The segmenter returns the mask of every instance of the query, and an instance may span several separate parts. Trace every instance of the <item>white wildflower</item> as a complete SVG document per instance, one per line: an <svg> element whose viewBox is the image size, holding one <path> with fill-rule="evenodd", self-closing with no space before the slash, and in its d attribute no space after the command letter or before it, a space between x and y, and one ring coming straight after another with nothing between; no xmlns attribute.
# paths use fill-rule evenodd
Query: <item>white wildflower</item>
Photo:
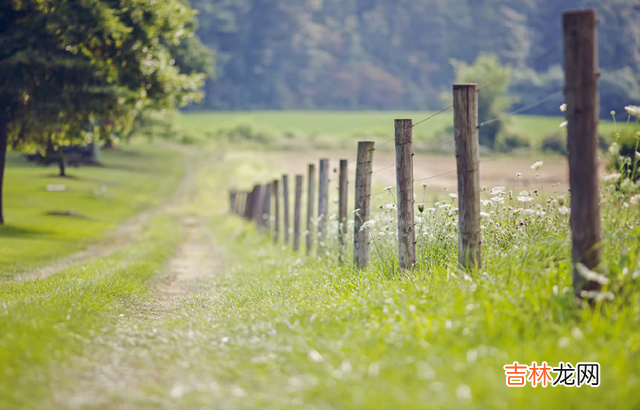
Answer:
<svg viewBox="0 0 640 410"><path fill-rule="evenodd" d="M452 193L448 195L450 196L450 197L455 199L459 197L457 196L459 195Z"/></svg>
<svg viewBox="0 0 640 410"><path fill-rule="evenodd" d="M640 194L636 194L630 198L629 203L633 205L637 205L640 204Z"/></svg>
<svg viewBox="0 0 640 410"><path fill-rule="evenodd" d="M524 190L519 193L519 196L529 196L532 194L528 191Z"/></svg>
<svg viewBox="0 0 640 410"><path fill-rule="evenodd" d="M384 188L384 191L391 191L395 186L393 185L391 186L387 186L389 187Z"/></svg>
<svg viewBox="0 0 640 410"><path fill-rule="evenodd" d="M517 178L521 178L522 174L520 173L516 173Z"/></svg>
<svg viewBox="0 0 640 410"><path fill-rule="evenodd" d="M502 186L498 186L500 187L494 187L490 192L491 195L496 195L504 193L506 189L506 187Z"/></svg>
<svg viewBox="0 0 640 410"><path fill-rule="evenodd" d="M427 183L425 182L421 184L422 188L427 188L431 186Z"/></svg>
<svg viewBox="0 0 640 410"><path fill-rule="evenodd" d="M396 205L394 204L384 204L383 206L385 210L393 210L397 209Z"/></svg>
<svg viewBox="0 0 640 410"><path fill-rule="evenodd" d="M568 121L563 121L559 126L559 128L563 128L567 126L568 125Z"/></svg>
<svg viewBox="0 0 640 410"><path fill-rule="evenodd" d="M359 230L361 232L372 227L376 224L376 221L374 220L370 220L363 223Z"/></svg>
<svg viewBox="0 0 640 410"><path fill-rule="evenodd" d="M567 108L567 104L565 103L564 103L559 107L561 112L566 112Z"/></svg>
<svg viewBox="0 0 640 410"><path fill-rule="evenodd" d="M536 211L532 209L528 209L524 210L524 213L528 215L532 215L536 213Z"/></svg>
<svg viewBox="0 0 640 410"><path fill-rule="evenodd" d="M619 152L619 147L617 143L615 142L609 146L608 151L611 155L617 155Z"/></svg>
<svg viewBox="0 0 640 410"><path fill-rule="evenodd" d="M449 204L444 204L440 205L440 208L449 208L452 206Z"/></svg>
<svg viewBox="0 0 640 410"><path fill-rule="evenodd" d="M625 109L629 114L638 118L640 118L640 106L636 106L630 105L631 106L626 106Z"/></svg>
<svg viewBox="0 0 640 410"><path fill-rule="evenodd" d="M485 218L490 216L490 214L486 212L480 212L480 216Z"/></svg>
<svg viewBox="0 0 640 410"><path fill-rule="evenodd" d="M577 272L583 277L589 281L596 282L602 285L606 285L609 283L609 279L605 276L597 273L591 270L581 263L577 263L576 268Z"/></svg>
<svg viewBox="0 0 640 410"><path fill-rule="evenodd" d="M481 204L486 207L487 207L493 204L491 200L481 200Z"/></svg>
<svg viewBox="0 0 640 410"><path fill-rule="evenodd" d="M618 173L614 173L612 174L606 175L601 178L603 182L607 183L608 184L620 182L619 181L622 175Z"/></svg>
<svg viewBox="0 0 640 410"><path fill-rule="evenodd" d="M616 113L613 109L610 113L611 116L615 116L616 114Z"/></svg>
<svg viewBox="0 0 640 410"><path fill-rule="evenodd" d="M536 212L536 215L539 216L544 216L546 215L546 211L542 210L540 210Z"/></svg>
<svg viewBox="0 0 640 410"><path fill-rule="evenodd" d="M558 208L558 212L562 215L566 215L570 213L570 209L569 208L565 206L562 206Z"/></svg>
<svg viewBox="0 0 640 410"><path fill-rule="evenodd" d="M623 204L623 208L629 208L629 206L630 206L628 202L624 202Z"/></svg>
<svg viewBox="0 0 640 410"><path fill-rule="evenodd" d="M635 152L635 154L636 158L640 159L640 152Z"/></svg>
<svg viewBox="0 0 640 410"><path fill-rule="evenodd" d="M531 164L531 169L535 170L539 170L542 166L543 165L543 161L537 161L539 162L535 162L532 166Z"/></svg>
<svg viewBox="0 0 640 410"><path fill-rule="evenodd" d="M434 213L438 210L435 208L429 208L425 210L427 211L426 212L430 213Z"/></svg>
<svg viewBox="0 0 640 410"><path fill-rule="evenodd" d="M504 204L504 198L502 197L492 197L491 199L492 201L500 204Z"/></svg>
<svg viewBox="0 0 640 410"><path fill-rule="evenodd" d="M350 214L353 215L360 214L358 213L362 210L360 209L356 209Z"/></svg>
<svg viewBox="0 0 640 410"><path fill-rule="evenodd" d="M533 200L534 198L530 196L519 196L517 197L518 201L525 203Z"/></svg>

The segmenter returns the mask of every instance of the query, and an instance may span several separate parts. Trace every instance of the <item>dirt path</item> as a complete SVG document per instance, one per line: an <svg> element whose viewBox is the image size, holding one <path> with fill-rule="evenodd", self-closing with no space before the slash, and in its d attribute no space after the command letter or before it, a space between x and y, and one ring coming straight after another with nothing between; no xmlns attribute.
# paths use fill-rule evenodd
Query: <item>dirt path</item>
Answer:
<svg viewBox="0 0 640 410"><path fill-rule="evenodd" d="M119 317L115 328L108 337L95 339L88 349L92 353L89 361L85 355L76 358L64 372L69 375L55 382L52 389L57 407L75 409L110 409L131 410L145 408L174 408L161 401L155 401L151 391L158 386L170 386L170 397L177 398L184 393L183 385L198 386L198 390L213 388L218 384L213 380L207 381L205 386L201 375L195 381L187 363L180 361L167 365L166 358L188 347L194 335L180 333L172 327L172 323L184 316L184 305L192 300L194 293L202 289L203 284L221 272L222 264L214 252L212 234L203 226L201 218L194 216L185 216L181 222L184 240L178 247L176 254L169 260L166 271L151 282L153 293L151 297ZM67 378L77 381L74 385L65 384Z"/></svg>

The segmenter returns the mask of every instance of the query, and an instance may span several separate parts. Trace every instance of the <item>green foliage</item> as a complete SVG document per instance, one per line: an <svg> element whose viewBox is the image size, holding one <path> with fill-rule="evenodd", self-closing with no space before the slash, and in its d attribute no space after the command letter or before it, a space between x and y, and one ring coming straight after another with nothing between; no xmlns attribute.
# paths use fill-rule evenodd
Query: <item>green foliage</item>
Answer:
<svg viewBox="0 0 640 410"><path fill-rule="evenodd" d="M496 56L482 55L471 65L458 61L452 60L451 63L454 68L456 83L478 83L481 90L478 94L478 120L480 124L486 121L497 119L507 111L517 99L506 95L511 81L511 67L502 65ZM504 128L504 121L500 120L483 125L479 131L480 144L491 148L495 148L496 139Z"/></svg>
<svg viewBox="0 0 640 410"><path fill-rule="evenodd" d="M205 44L216 50L219 62L216 82L207 82L204 109L357 109L434 110L439 108L438 99L441 92L448 92L454 75L449 59L471 63L484 54L496 55L500 61L521 70L535 82L538 75L545 77L553 67L555 77L562 64L561 12L568 9L597 8L599 20L600 64L604 76L627 68L637 79L640 71L640 11L635 0L482 0L428 0L412 1L374 0L364 1L272 0L193 0L192 5L200 11L198 34ZM562 83L556 88L553 80L546 84L545 91L514 82L511 94L520 98L522 104L561 90ZM616 102L612 88L603 83L603 112L611 111L607 104ZM537 114L554 115L558 105L553 101L531 111ZM636 98L623 101L640 103Z"/></svg>
<svg viewBox="0 0 640 410"><path fill-rule="evenodd" d="M516 131L509 129L507 129L500 134L496 140L494 148L497 150L504 152L510 152L516 149L528 147L531 145L529 137L526 133Z"/></svg>
<svg viewBox="0 0 640 410"><path fill-rule="evenodd" d="M546 136L542 142L542 151L548 153L557 153L563 156L567 154L567 136L565 132L559 131L554 131Z"/></svg>

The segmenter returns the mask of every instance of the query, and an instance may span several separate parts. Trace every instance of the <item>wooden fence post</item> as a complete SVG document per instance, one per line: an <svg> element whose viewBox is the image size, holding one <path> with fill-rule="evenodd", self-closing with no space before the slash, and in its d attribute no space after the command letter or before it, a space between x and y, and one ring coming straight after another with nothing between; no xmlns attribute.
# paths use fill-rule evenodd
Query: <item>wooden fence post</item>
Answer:
<svg viewBox="0 0 640 410"><path fill-rule="evenodd" d="M284 213L283 217L284 217L284 225L283 229L284 237L284 243L289 245L289 223L290 219L289 210L289 198L288 179L288 175L283 175L282 178L283 203Z"/></svg>
<svg viewBox="0 0 640 410"><path fill-rule="evenodd" d="M253 187L253 191L251 195L251 221L257 225L260 220L260 216L262 212L262 186L257 185Z"/></svg>
<svg viewBox="0 0 640 410"><path fill-rule="evenodd" d="M315 198L314 194L315 188L315 164L308 164L308 190L307 213L307 224L306 247L306 251L307 255L310 255L313 249L314 237L314 225L313 221L314 217L314 204Z"/></svg>
<svg viewBox="0 0 640 410"><path fill-rule="evenodd" d="M254 196L255 187L254 190L248 192L245 200L245 204L243 214L244 219L247 220L251 220L252 214L253 194Z"/></svg>
<svg viewBox="0 0 640 410"><path fill-rule="evenodd" d="M416 263L414 205L413 172L413 160L412 119L395 119L396 175L398 227L398 237L399 269L412 270Z"/></svg>
<svg viewBox="0 0 640 410"><path fill-rule="evenodd" d="M230 213L233 214L235 213L235 208L237 192L236 189L232 188L230 188L229 191L229 199Z"/></svg>
<svg viewBox="0 0 640 410"><path fill-rule="evenodd" d="M257 185L254 189L254 196L252 204L252 219L258 228L259 227L262 219L262 211L264 190L261 185Z"/></svg>
<svg viewBox="0 0 640 410"><path fill-rule="evenodd" d="M302 199L302 195L303 175L296 175L294 212L294 221L293 244L293 250L298 251L300 247L301 218Z"/></svg>
<svg viewBox="0 0 640 410"><path fill-rule="evenodd" d="M274 212L275 216L274 227L274 234L273 232L274 243L277 243L279 239L280 227L280 207L279 184L279 180L275 179L272 183L272 188L273 194L275 201L275 207Z"/></svg>
<svg viewBox="0 0 640 410"><path fill-rule="evenodd" d="M365 229L361 230L363 223L369 221L370 213L371 179L373 154L375 142L359 142L358 145L355 190L355 209L357 210L354 220L354 262L357 267L364 270L369 264L369 238L368 233Z"/></svg>
<svg viewBox="0 0 640 410"><path fill-rule="evenodd" d="M272 187L270 183L263 186L264 191L262 207L261 222L260 226L262 231L270 232L271 222L270 217L271 219L271 197Z"/></svg>
<svg viewBox="0 0 640 410"><path fill-rule="evenodd" d="M458 264L465 269L481 268L480 194L479 179L479 151L478 128L478 97L477 84L453 84L454 116L454 130L455 148L457 164L459 220Z"/></svg>
<svg viewBox="0 0 640 410"><path fill-rule="evenodd" d="M338 237L340 245L345 245L345 235L347 224L348 196L348 161L344 159L340 160L339 175L339 198L338 205L339 209L338 216Z"/></svg>
<svg viewBox="0 0 640 410"><path fill-rule="evenodd" d="M599 283L583 277L577 269L578 262L590 269L595 269L601 262L601 233L599 204L597 152L598 148L597 128L599 117L598 64L597 50L596 11L591 10L568 11L563 14L564 58L565 74L565 101L567 105L566 111L570 176L573 279L574 292L577 296L581 296L582 291L598 291L601 287Z"/></svg>
<svg viewBox="0 0 640 410"><path fill-rule="evenodd" d="M318 254L320 254L326 240L327 234L328 199L329 193L329 159L320 159L319 176L318 215Z"/></svg>

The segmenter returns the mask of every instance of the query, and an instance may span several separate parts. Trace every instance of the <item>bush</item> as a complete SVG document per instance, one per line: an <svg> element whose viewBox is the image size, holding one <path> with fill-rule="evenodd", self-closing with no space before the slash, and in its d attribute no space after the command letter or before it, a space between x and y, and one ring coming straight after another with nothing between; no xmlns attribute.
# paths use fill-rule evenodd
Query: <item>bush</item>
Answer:
<svg viewBox="0 0 640 410"><path fill-rule="evenodd" d="M567 155L567 137L565 133L561 131L554 131L546 136L543 140L541 148L543 152L548 153L556 153L562 155Z"/></svg>
<svg viewBox="0 0 640 410"><path fill-rule="evenodd" d="M512 131L508 130L500 134L497 138L495 144L495 149L499 151L508 152L516 149L529 147L531 145L529 138L526 134L519 132Z"/></svg>

